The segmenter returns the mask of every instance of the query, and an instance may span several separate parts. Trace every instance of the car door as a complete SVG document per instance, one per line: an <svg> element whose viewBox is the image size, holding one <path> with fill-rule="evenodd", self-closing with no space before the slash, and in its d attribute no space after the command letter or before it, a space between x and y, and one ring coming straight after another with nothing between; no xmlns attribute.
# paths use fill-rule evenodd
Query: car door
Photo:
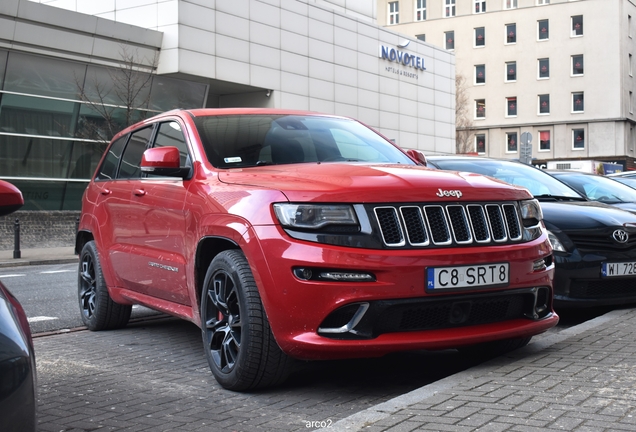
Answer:
<svg viewBox="0 0 636 432"><path fill-rule="evenodd" d="M143 247L139 247L144 242L144 224L143 215L133 197L142 188L140 164L143 153L148 146L154 129L152 125L135 131L131 133L123 152L115 180L105 185L101 193L105 198L103 204L106 217L102 223L104 227L103 231L110 233L110 244L106 245L108 257L112 265L112 269L120 286L146 294L150 294L149 286L147 282L149 278L147 265L143 265Z"/></svg>
<svg viewBox="0 0 636 432"><path fill-rule="evenodd" d="M126 281L129 288L142 293L181 304L189 305L190 301L187 288L186 273L185 219L184 206L186 191L183 178L158 176L144 173L131 188L130 200L124 213L127 219L127 230L119 237L125 246L118 266L121 270L121 278ZM173 120L157 123L153 132L150 147L174 146L179 149L181 157L181 166L188 166L190 160L186 141L179 122Z"/></svg>

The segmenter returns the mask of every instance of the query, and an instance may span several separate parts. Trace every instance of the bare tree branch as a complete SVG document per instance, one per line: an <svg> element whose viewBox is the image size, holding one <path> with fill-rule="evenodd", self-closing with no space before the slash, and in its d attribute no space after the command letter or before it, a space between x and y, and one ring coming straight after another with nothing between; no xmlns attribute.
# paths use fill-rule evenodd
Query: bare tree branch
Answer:
<svg viewBox="0 0 636 432"><path fill-rule="evenodd" d="M474 140L474 135L475 129L472 117L472 106L470 102L467 86L467 79L462 75L456 75L456 103L455 107L456 115L456 152L459 154L467 153L475 151Z"/></svg>
<svg viewBox="0 0 636 432"><path fill-rule="evenodd" d="M120 52L120 68L107 70L108 78L92 76L86 78L86 82L75 81L79 89L80 99L84 102L84 108L80 114L79 126L75 136L103 141L108 141L120 130L144 118L150 99L150 87L153 75L145 70L155 71L158 61L158 52L152 59L140 58L138 52L133 50L126 46L122 46Z"/></svg>

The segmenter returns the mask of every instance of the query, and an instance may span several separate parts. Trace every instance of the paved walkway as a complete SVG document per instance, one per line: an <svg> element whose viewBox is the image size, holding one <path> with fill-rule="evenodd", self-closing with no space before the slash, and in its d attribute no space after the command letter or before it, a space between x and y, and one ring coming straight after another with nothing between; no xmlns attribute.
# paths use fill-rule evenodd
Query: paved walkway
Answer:
<svg viewBox="0 0 636 432"><path fill-rule="evenodd" d="M348 431L387 432L422 431L636 431L636 309L614 311L585 323L542 338L522 349L446 378L353 415L337 422L321 431Z"/></svg>
<svg viewBox="0 0 636 432"><path fill-rule="evenodd" d="M60 264L78 261L78 256L74 254L74 247L56 247L52 248L44 248L20 249L20 258L13 258L14 252L13 250L0 251L0 268L6 267L43 264Z"/></svg>

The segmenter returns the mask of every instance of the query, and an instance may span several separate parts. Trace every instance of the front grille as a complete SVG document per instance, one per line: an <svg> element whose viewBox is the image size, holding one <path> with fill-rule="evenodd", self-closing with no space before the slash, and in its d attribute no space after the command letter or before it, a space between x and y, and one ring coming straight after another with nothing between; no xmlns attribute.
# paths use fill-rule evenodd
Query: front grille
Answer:
<svg viewBox="0 0 636 432"><path fill-rule="evenodd" d="M517 205L513 203L491 203L484 204L408 205L391 205L377 206L372 208L376 223L379 228L384 246L391 247L459 246L464 245L516 242L522 240L522 229Z"/></svg>
<svg viewBox="0 0 636 432"><path fill-rule="evenodd" d="M636 247L636 232L629 232L629 240L625 243L617 243L612 236L613 229L606 232L565 232L574 244L576 248L583 252L601 252L622 251L631 249Z"/></svg>
<svg viewBox="0 0 636 432"><path fill-rule="evenodd" d="M570 297L578 299L601 299L617 297L636 297L636 283L632 277L625 279L608 279L587 281L581 280L573 280L570 289Z"/></svg>

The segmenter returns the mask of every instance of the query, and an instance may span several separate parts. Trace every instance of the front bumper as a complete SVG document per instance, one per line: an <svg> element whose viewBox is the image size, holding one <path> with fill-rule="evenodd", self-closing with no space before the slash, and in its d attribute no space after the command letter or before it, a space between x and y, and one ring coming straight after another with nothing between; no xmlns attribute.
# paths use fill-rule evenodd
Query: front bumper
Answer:
<svg viewBox="0 0 636 432"><path fill-rule="evenodd" d="M552 279L555 266L550 263L551 250L545 235L530 243L510 245L462 248L405 250L383 250L355 249L291 240L275 226L255 227L260 250L251 252L248 259L252 265L263 303L274 335L282 350L294 358L323 359L379 356L390 352L419 349L442 349L502 339L537 335L555 325L559 321L552 308ZM504 287L461 290L430 294L425 288L425 273L428 266L452 266L505 262L510 264L510 283ZM374 282L354 282L303 280L294 275L293 268L313 266L317 268L369 272L375 276ZM331 333L324 328L336 328L351 319L344 314L337 324L326 325L338 309L350 307L357 310L360 303L369 305L353 332ZM434 314L435 309L443 324L428 325L425 318L416 318L414 325L403 326L404 317L415 312L426 316ZM537 315L527 305L529 301L534 305L537 291L543 293L545 310ZM532 264L540 259L547 259L550 265L537 271ZM504 309L493 322L487 315L498 307ZM483 304L488 304L481 316L477 312ZM513 306L500 306L512 299Z"/></svg>
<svg viewBox="0 0 636 432"><path fill-rule="evenodd" d="M603 262L636 261L636 256L631 257L623 254L618 257L609 257L589 254L581 256L577 254L564 255L555 253L554 304L556 308L579 308L603 306L623 305L627 303L636 303L636 276L606 277L601 277L601 266Z"/></svg>

